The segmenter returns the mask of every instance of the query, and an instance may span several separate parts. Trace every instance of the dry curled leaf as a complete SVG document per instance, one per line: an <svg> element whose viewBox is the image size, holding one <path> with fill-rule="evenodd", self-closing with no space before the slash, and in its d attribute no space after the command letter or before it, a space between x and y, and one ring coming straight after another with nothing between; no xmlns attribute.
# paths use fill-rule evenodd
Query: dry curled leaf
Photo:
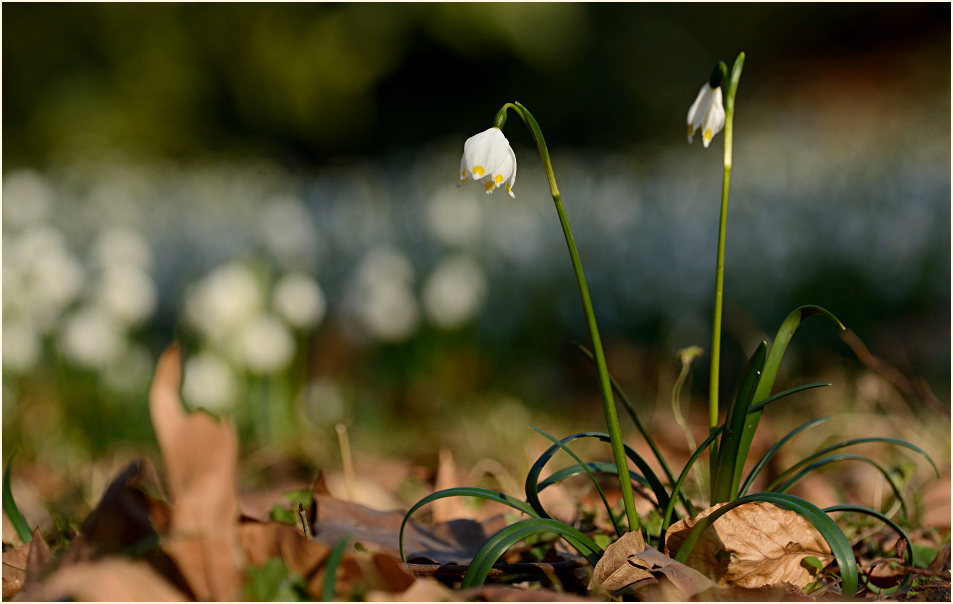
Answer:
<svg viewBox="0 0 953 604"><path fill-rule="evenodd" d="M162 455L173 508L169 532L163 542L163 548L175 562L197 598L201 600L231 600L239 595L243 581L241 551L239 546L237 526L239 515L237 492L237 437L231 425L201 412L186 413L178 394L182 376L180 347L174 344L164 352L158 362L150 392L150 413Z"/></svg>
<svg viewBox="0 0 953 604"><path fill-rule="evenodd" d="M646 547L641 531L630 531L608 546L593 570L593 576L589 586L590 591L597 585L608 592L613 592L643 580L653 578L652 573L638 566L628 563L629 558L644 551Z"/></svg>
<svg viewBox="0 0 953 604"><path fill-rule="evenodd" d="M720 585L750 588L789 583L802 588L813 580L811 573L802 562L805 557L813 556L825 563L831 559L830 549L824 540L808 521L795 512L783 509L766 502L753 502L733 508L706 530L688 557L687 564L711 578ZM719 504L703 511L693 519L684 519L672 524L666 536L666 552L674 555L685 540L698 520L707 516L725 504Z"/></svg>

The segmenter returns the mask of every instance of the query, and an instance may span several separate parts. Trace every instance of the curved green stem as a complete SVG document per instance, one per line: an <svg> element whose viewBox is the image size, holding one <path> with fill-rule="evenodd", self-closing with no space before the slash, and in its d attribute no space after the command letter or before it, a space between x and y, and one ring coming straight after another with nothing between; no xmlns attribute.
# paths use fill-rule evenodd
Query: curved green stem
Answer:
<svg viewBox="0 0 953 604"><path fill-rule="evenodd" d="M630 531L639 530L640 524L635 508L633 489L630 481L625 479L629 474L616 407L612 392L607 366L587 284L569 222L564 209L556 183L547 146L539 125L528 109L519 103L506 103L497 114L495 121L496 127L502 127L506 120L506 111L511 108L519 115L528 128L536 144L543 163L560 223L566 240L585 316L592 341L593 352L611 447L620 479L620 486Z"/></svg>

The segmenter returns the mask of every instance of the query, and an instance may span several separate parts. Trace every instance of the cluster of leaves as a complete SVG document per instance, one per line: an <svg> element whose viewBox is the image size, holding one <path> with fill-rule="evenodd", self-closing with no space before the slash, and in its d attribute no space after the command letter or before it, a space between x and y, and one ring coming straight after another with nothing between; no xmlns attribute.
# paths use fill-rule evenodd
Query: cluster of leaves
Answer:
<svg viewBox="0 0 953 604"><path fill-rule="evenodd" d="M821 449L782 472L763 492L748 494L756 478L782 446L797 435L831 418L821 418L805 422L780 439L760 458L742 483L742 472L763 408L792 394L829 384L812 383L770 395L778 369L789 342L803 320L816 313L827 317L843 329L843 325L829 312L813 305L796 309L783 322L770 349L764 341L748 362L738 382L723 424L712 430L708 438L698 446L676 479L624 393L613 379L613 388L658 460L668 480L665 484L642 457L627 445L626 455L639 471L630 471L629 478L653 493L656 512L662 518L656 533L648 535L648 541L672 554L675 560L700 569L727 585L733 582L726 564L711 564L708 560L728 556L730 535L714 529L715 520L731 515L742 535L756 526L767 535L766 525L781 526L794 522L787 513L806 523L807 537L781 544L783 552L793 555L794 571L752 586L786 582L799 583L799 587L832 587L838 581L843 599L852 599L858 588L858 565L850 540L830 515L842 512L853 512L871 516L898 532L905 546L904 559L910 564L915 558L910 539L900 525L879 510L857 505L839 505L824 509L786 492L809 472L837 461L852 460L871 464L884 476L905 516L908 508L893 475L870 458L854 454L836 453L841 449L869 442L887 443L912 450L925 458L940 476L934 461L920 448L908 442L886 437L872 437L845 441ZM534 534L556 533L595 566L605 553L588 534L552 518L539 501L539 491L571 476L585 473L592 479L620 539L625 534L594 474L617 474L614 464L581 461L567 446L575 440L586 438L609 442L608 434L592 432L575 434L559 440L537 429L554 443L535 463L525 481L525 501L487 489L468 487L441 490L422 499L407 512L404 523L421 507L440 498L459 496L477 497L503 503L530 517L510 525L490 538L475 558L464 579L463 586L482 584L497 558L511 546ZM694 464L707 449L711 455L711 507L700 512L680 489ZM559 449L568 453L577 462L539 481L543 468ZM743 505L752 504L771 510L766 518L755 522L738 520ZM837 573L806 573L804 559L818 562L822 559L837 566ZM709 545L716 543L709 556L692 556L694 548L709 535ZM821 534L825 543L801 548L801 541L814 539L810 526ZM907 588L913 576L908 573L894 591ZM678 504L686 516L679 521Z"/></svg>

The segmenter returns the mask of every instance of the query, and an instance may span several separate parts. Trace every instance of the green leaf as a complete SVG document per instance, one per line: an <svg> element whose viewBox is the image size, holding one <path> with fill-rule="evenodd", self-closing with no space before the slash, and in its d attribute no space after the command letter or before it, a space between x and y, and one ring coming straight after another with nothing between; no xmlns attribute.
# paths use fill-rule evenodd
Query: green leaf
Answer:
<svg viewBox="0 0 953 604"><path fill-rule="evenodd" d="M578 464L572 465L555 472L539 483L536 491L541 491L550 486L561 481L576 475L586 472L586 467L591 472L603 474L617 475L617 469L614 463L606 462L586 462L583 467ZM641 476L630 470L629 474L631 479L643 486L648 486L648 482Z"/></svg>
<svg viewBox="0 0 953 604"><path fill-rule="evenodd" d="M827 454L840 449L855 445L875 442L882 443L891 444L909 449L921 455L930 463L934 470L937 478L941 476L935 463L932 459L923 449L906 441L898 439L886 437L866 437L841 442L817 451L781 473L775 483L775 484L798 469Z"/></svg>
<svg viewBox="0 0 953 604"><path fill-rule="evenodd" d="M555 533L564 539L594 566L602 555L602 549L589 537L577 530L563 523L551 519L531 518L514 523L493 535L484 545L473 559L461 584L461 589L481 585L498 559L513 545L533 535L548 533Z"/></svg>
<svg viewBox="0 0 953 604"><path fill-rule="evenodd" d="M825 316L837 325L841 330L845 329L844 325L829 311L819 306L811 305L804 305L791 312L782 323L771 345L754 398L755 402L761 401L769 396L773 388L779 367L787 348L797 329L804 320L813 315ZM742 460L747 457L756 430L761 416L760 411L750 411L746 423L746 431L739 447L739 454Z"/></svg>
<svg viewBox="0 0 953 604"><path fill-rule="evenodd" d="M784 493L759 493L740 498L728 503L714 511L708 516L699 520L677 552L675 560L684 563L703 533L720 517L735 507L755 501L765 501L799 514L812 524L827 542L839 566L842 584L842 600L852 600L858 586L858 567L850 542L834 521L822 510L806 500Z"/></svg>
<svg viewBox="0 0 953 604"><path fill-rule="evenodd" d="M32 538L32 534L26 521L15 502L10 485L10 470L15 453L8 461L4 471L3 482L2 500L4 512L13 525L21 542L26 543L30 542Z"/></svg>
<svg viewBox="0 0 953 604"><path fill-rule="evenodd" d="M724 424L711 431L708 437L698 446L684 466L682 471L672 488L671 497L668 504L664 509L659 537L660 543L664 538L664 533L670 525L674 509L675 496L680 492L681 487L693 465L710 444L724 431ZM790 395L806 390L831 385L827 383L810 383L783 391L764 400L752 406L750 411L759 410Z"/></svg>
<svg viewBox="0 0 953 604"><path fill-rule="evenodd" d="M829 514L833 512L853 512L865 514L876 518L890 527L903 539L906 544L906 562L908 566L916 566L915 550L907 533L898 525L885 515L873 509L864 506L846 504L828 507L824 509L824 512ZM867 583L867 588L876 593L892 593L898 591L904 591L912 581L914 575L907 573L899 585L888 590L880 589Z"/></svg>
<svg viewBox="0 0 953 604"><path fill-rule="evenodd" d="M729 501L735 498L745 458L740 457L742 440L747 432L757 428L749 425L746 421L761 375L767 353L767 344L763 341L749 360L743 372L725 419L725 428L718 448L717 461L711 480L711 504Z"/></svg>
<svg viewBox="0 0 953 604"><path fill-rule="evenodd" d="M538 497L538 486L539 476L542 470L555 453L560 450L560 446L554 444L539 457L529 471L525 483L526 501L537 513L541 517L548 518L550 517L541 504ZM640 456L628 445L624 445L624 450L627 456L639 468L656 497L660 507L666 506L668 502L668 494L664 487L645 460ZM559 441L563 446L579 438L595 438L608 443L611 438L604 432L585 432L572 435Z"/></svg>
<svg viewBox="0 0 953 604"><path fill-rule="evenodd" d="M624 532L611 508L599 483L593 473L575 453L564 444L546 432L539 428L534 426L529 427L540 433L577 461L577 466L582 468L587 474L599 494L616 533L620 537ZM618 475L618 469L615 474ZM537 494L539 489L537 487Z"/></svg>
<svg viewBox="0 0 953 604"><path fill-rule="evenodd" d="M831 415L807 422L791 431L767 450L754 466L739 490L739 496L744 496L756 477L782 446L800 432L831 419Z"/></svg>
<svg viewBox="0 0 953 604"><path fill-rule="evenodd" d="M325 571L324 583L322 587L322 601L329 602L334 600L335 594L336 572L347 547L350 536L345 534L336 544L330 553L326 562Z"/></svg>
<svg viewBox="0 0 953 604"><path fill-rule="evenodd" d="M477 487L456 487L435 492L423 498L407 511L402 521L399 533L399 547L402 561L406 561L404 550L403 538L406 525L412 514L425 505L436 500L448 497L460 496L477 497L504 504L533 517L537 517L537 512L525 502L496 491Z"/></svg>
<svg viewBox="0 0 953 604"><path fill-rule="evenodd" d="M785 492L809 473L825 465L835 462L848 460L861 461L870 465L877 469L884 477L893 491L895 497L899 500L901 507L905 515L907 512L907 507L901 491L890 472L872 460L864 456L849 454L841 454L820 459L811 464L778 486L777 481L766 491L781 492Z"/></svg>
<svg viewBox="0 0 953 604"><path fill-rule="evenodd" d="M268 558L261 566L247 566L245 572L247 579L243 589L246 601L302 601L307 600L307 587L302 577L296 573L290 572L282 558L278 557Z"/></svg>

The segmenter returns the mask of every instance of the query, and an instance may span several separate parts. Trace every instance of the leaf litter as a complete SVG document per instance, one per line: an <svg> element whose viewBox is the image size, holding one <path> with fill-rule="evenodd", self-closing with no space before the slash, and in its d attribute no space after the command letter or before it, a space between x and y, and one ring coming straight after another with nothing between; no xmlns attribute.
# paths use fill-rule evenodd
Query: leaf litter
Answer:
<svg viewBox="0 0 953 604"><path fill-rule="evenodd" d="M507 579L507 573L531 567L550 579L491 584L465 590L450 589L487 538L508 523L502 514L474 513L458 503L434 507L432 524L409 520L404 538L409 563L400 562L397 539L404 511L382 511L331 496L320 479L310 488L310 505L302 509L312 537L301 526L244 515L238 489L238 441L233 425L203 412L186 412L178 395L182 377L181 350L173 345L158 360L149 399L150 413L161 453L165 484L148 460L135 460L117 474L65 550L51 552L37 528L30 542L3 551L3 599L26 600L140 601L322 599L331 589L336 599L378 601L577 601L585 599L712 600L816 600L799 589L812 580L805 557L831 560L825 541L797 514L763 503L736 507L709 528L684 565L671 558L696 521L720 506L670 526L663 551L646 545L640 532L627 533L609 546L599 563L591 569L557 546L543 562L523 563L511 552L490 575ZM438 482L451 487L457 473L450 453L442 451ZM949 547L930 566L948 578ZM343 541L347 547L338 564L332 564L332 550Z"/></svg>

